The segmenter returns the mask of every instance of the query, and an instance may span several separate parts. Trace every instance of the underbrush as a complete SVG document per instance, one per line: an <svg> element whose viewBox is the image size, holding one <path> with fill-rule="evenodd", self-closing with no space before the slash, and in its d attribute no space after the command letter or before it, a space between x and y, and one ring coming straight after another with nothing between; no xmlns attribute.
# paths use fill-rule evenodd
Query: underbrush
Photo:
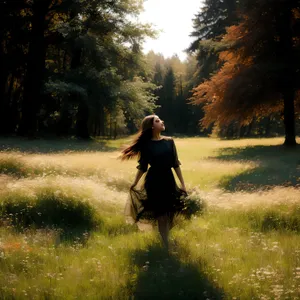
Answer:
<svg viewBox="0 0 300 300"><path fill-rule="evenodd" d="M0 203L0 217L2 220L7 222L19 230L29 228L60 228L66 230L76 230L76 228L82 228L86 230L90 230L96 227L100 220L97 216L95 208L90 203L79 197L71 197L49 189L39 191L33 195L29 195L17 193L10 193L6 195L3 195Z"/></svg>

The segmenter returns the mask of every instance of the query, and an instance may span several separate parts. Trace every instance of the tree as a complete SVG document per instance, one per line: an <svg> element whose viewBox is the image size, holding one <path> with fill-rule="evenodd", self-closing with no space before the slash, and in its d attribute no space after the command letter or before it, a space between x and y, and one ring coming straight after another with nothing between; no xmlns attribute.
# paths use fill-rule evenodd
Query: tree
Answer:
<svg viewBox="0 0 300 300"><path fill-rule="evenodd" d="M210 77L212 73L219 68L218 59L218 54L221 50L219 46L217 48L215 41L220 41L226 32L226 27L230 26L236 23L238 19L237 13L238 5L241 1L233 0L205 0L203 5L200 10L200 12L196 14L193 20L193 26L194 30L190 35L195 38L187 50L189 53L197 53L198 67L198 75L201 81Z"/></svg>
<svg viewBox="0 0 300 300"><path fill-rule="evenodd" d="M163 90L163 84L164 76L161 64L157 63L156 64L154 70L153 82L158 88L155 93L155 94L157 97L157 102L158 108L157 106L156 112L159 116L160 115L161 109L163 102L164 93Z"/></svg>
<svg viewBox="0 0 300 300"><path fill-rule="evenodd" d="M176 89L175 91L176 86L175 75L173 69L170 67L167 71L165 77L164 76L163 91L163 98L161 102L161 104L160 117L164 120L165 120L166 127L168 132L174 132L175 126L174 126L176 115L175 105Z"/></svg>
<svg viewBox="0 0 300 300"><path fill-rule="evenodd" d="M158 86L149 82L144 82L141 77L136 77L132 80L122 82L119 95L118 102L119 106L123 111L128 124L132 126L130 131L133 132L140 124L140 120L144 118L145 114L153 113L157 106L156 103L157 97L155 96L155 92Z"/></svg>
<svg viewBox="0 0 300 300"><path fill-rule="evenodd" d="M279 112L283 115L285 128L285 145L290 146L296 145L295 136L295 117L294 102L299 94L300 83L298 70L300 66L299 60L300 34L299 28L300 14L299 7L296 1L290 0L247 0L245 4L245 14L240 24L229 28L223 42L230 45L228 50L221 53L220 58L225 62L220 71L209 80L201 84L194 90L193 99L194 104L204 103L205 116L201 123L207 127L213 122L221 125L236 121L241 125L249 124L257 116L265 116Z"/></svg>
<svg viewBox="0 0 300 300"><path fill-rule="evenodd" d="M107 135L108 129L112 133L112 124L117 120L125 127L139 116L155 109L154 86L149 83L149 74L141 48L145 36L153 36L154 32L148 24L141 24L135 21L142 8L142 0L111 1L104 0L16 0L14 1L0 1L0 65L0 132L8 134L18 133L27 136L56 133L62 136L72 134L82 138L87 138L91 135ZM126 105L132 105L134 102L137 109L126 109ZM124 93L125 87L130 87L131 93ZM124 133L126 128L114 126Z"/></svg>
<svg viewBox="0 0 300 300"><path fill-rule="evenodd" d="M190 90L199 84L198 78L196 75L196 71L197 61L195 55L189 55L186 61L182 62L176 54L169 58L165 58L160 54L156 54L151 50L147 55L147 60L152 76L152 82L156 85L162 87L156 90L157 102L158 107L156 108L155 113L165 120L167 127L167 131L170 133L191 134L200 134L200 129L198 125L200 119L203 115L203 111L198 107L187 104L187 99L191 97Z"/></svg>
<svg viewBox="0 0 300 300"><path fill-rule="evenodd" d="M216 39L220 40L226 32L226 27L230 26L231 24L237 20L236 10L237 8L237 0L205 0L203 5L200 10L200 12L196 14L193 20L193 26L194 30L191 34L191 36L196 38L194 42L190 45L189 49L193 51L197 50L200 42L204 40L209 40Z"/></svg>
<svg viewBox="0 0 300 300"><path fill-rule="evenodd" d="M25 53L27 50L26 40L28 35L28 19L26 13L27 5L25 0L15 1L1 1L0 4L0 83L0 133L5 134L10 134L14 131L15 123L19 113L17 107L19 101L18 96L21 92L21 87L25 70L25 65L26 57Z"/></svg>

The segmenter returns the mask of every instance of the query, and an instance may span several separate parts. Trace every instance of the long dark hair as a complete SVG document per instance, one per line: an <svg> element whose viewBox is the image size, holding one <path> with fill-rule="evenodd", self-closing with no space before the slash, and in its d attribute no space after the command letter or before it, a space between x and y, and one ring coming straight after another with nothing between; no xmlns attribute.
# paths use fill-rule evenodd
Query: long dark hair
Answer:
<svg viewBox="0 0 300 300"><path fill-rule="evenodd" d="M128 160L140 155L142 149L149 140L151 140L152 136L152 131L153 123L155 116L156 115L149 115L144 118L142 122L141 127L137 135L134 139L131 145L126 148L122 151L121 160Z"/></svg>

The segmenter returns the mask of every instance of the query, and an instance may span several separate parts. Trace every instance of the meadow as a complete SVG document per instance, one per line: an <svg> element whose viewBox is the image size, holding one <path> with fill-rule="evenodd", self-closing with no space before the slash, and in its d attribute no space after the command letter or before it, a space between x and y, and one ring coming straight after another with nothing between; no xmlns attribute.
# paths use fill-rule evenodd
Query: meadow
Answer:
<svg viewBox="0 0 300 300"><path fill-rule="evenodd" d="M39 140L31 141L12 138L2 138L0 153L0 299L300 299L300 163L299 148L287 149L282 146L283 138L260 139L222 140L210 138L175 138L183 174L189 193L202 201L204 209L189 219L178 218L177 223L171 233L171 249L168 254L161 245L157 230L149 224L134 225L125 222L123 211L130 185L133 181L136 170L136 161L121 162L118 158L122 145L130 143L130 138L115 140L95 140L88 142L72 140Z"/></svg>

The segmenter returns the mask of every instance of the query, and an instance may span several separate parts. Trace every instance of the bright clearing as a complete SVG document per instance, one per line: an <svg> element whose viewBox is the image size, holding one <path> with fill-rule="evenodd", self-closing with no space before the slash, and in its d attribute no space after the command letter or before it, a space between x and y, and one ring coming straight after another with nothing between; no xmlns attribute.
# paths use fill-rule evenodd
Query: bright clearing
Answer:
<svg viewBox="0 0 300 300"><path fill-rule="evenodd" d="M141 22L153 23L155 29L161 31L157 40L148 38L144 45L144 52L147 53L151 50L157 53L160 53L167 57L177 54L182 61L187 57L184 51L189 46L193 40L190 35L193 30L193 19L195 14L199 12L203 1L199 0L190 0L186 1L182 0L145 0L144 7L145 11L141 14L140 18Z"/></svg>

